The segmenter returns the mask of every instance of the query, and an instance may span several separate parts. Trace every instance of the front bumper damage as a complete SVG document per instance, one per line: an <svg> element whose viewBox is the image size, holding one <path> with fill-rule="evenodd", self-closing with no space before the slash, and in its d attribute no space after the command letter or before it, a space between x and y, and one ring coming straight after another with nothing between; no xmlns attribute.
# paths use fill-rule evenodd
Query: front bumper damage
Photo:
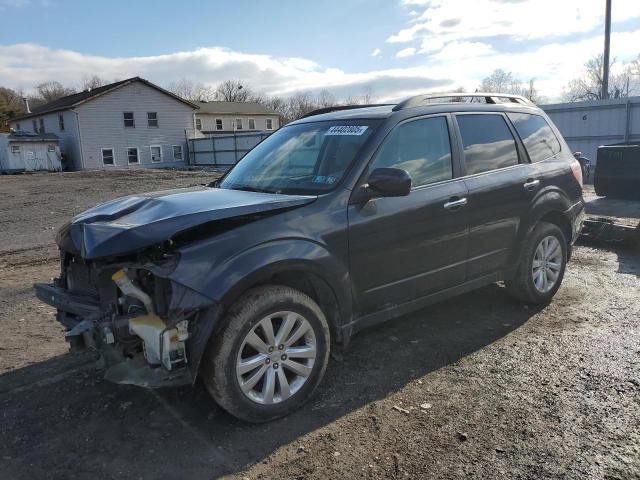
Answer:
<svg viewBox="0 0 640 480"><path fill-rule="evenodd" d="M34 284L35 292L39 299L57 309L57 320L67 329L66 338L72 351L86 349L97 352L100 356L99 366L106 368L105 378L116 383L129 384L152 388L193 384L196 380L199 364L210 336L220 316L221 308L217 302L171 279L168 271L151 264L138 265L134 264L101 265L93 263L88 264L63 252L61 260L61 276L51 284Z"/></svg>

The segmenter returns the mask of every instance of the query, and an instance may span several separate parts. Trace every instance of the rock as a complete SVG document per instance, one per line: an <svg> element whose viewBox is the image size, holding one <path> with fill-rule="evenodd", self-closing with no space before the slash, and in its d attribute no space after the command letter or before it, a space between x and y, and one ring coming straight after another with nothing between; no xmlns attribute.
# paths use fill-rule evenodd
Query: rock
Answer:
<svg viewBox="0 0 640 480"><path fill-rule="evenodd" d="M501 448L495 448L495 451L498 453L505 453L505 450Z"/></svg>
<svg viewBox="0 0 640 480"><path fill-rule="evenodd" d="M335 457L339 457L341 455L340 452L337 451L333 453L334 458Z"/></svg>
<svg viewBox="0 0 640 480"><path fill-rule="evenodd" d="M462 432L458 432L458 439L462 442L466 441L468 440L468 436L466 433Z"/></svg>
<svg viewBox="0 0 640 480"><path fill-rule="evenodd" d="M405 414L409 414L410 413L409 410L403 408L398 406L399 405L394 405L392 408L395 410Z"/></svg>
<svg viewBox="0 0 640 480"><path fill-rule="evenodd" d="M306 451L304 446L299 446L297 450L297 453L304 453Z"/></svg>
<svg viewBox="0 0 640 480"><path fill-rule="evenodd" d="M432 404L430 403L424 403L420 405L420 408L424 410L430 409L432 406Z"/></svg>

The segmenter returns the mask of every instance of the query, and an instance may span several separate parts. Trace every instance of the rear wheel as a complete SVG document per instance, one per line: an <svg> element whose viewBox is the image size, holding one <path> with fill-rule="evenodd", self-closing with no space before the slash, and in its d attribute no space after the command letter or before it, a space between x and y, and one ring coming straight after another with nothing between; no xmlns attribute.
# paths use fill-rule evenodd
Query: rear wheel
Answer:
<svg viewBox="0 0 640 480"><path fill-rule="evenodd" d="M205 386L214 399L228 412L241 419L254 422L265 422L285 415L298 408L309 399L322 379L328 361L330 340L327 322L323 313L315 302L308 296L292 288L281 286L266 286L250 290L230 308L223 328L211 343L203 367L202 375Z"/></svg>
<svg viewBox="0 0 640 480"><path fill-rule="evenodd" d="M527 240L515 277L506 282L507 289L515 297L528 303L541 304L549 302L560 287L563 277L567 260L567 243L564 233L557 225L546 222L540 222L535 227Z"/></svg>

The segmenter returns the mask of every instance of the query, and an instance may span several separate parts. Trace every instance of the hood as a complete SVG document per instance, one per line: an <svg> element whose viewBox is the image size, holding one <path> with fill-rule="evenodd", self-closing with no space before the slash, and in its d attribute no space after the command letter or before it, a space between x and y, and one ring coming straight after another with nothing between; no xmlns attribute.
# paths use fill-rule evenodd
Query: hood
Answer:
<svg viewBox="0 0 640 480"><path fill-rule="evenodd" d="M201 187L164 191L124 197L101 204L78 215L58 232L56 240L61 249L79 254L86 259L90 259L127 254L165 241L180 233L203 224L236 217L298 207L310 203L318 197L312 196L296 196Z"/></svg>

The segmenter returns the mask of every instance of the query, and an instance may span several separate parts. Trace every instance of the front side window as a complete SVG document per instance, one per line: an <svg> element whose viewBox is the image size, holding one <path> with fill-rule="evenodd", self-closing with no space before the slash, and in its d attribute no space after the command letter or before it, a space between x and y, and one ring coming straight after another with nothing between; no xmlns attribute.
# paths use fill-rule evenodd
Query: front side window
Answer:
<svg viewBox="0 0 640 480"><path fill-rule="evenodd" d="M103 148L102 151L102 157L103 165L112 166L115 164L114 161L114 156L113 149L109 148Z"/></svg>
<svg viewBox="0 0 640 480"><path fill-rule="evenodd" d="M131 164L135 164L139 163L138 153L138 149L135 147L129 147L131 148L127 148L127 153L128 163Z"/></svg>
<svg viewBox="0 0 640 480"><path fill-rule="evenodd" d="M235 126L236 130L242 130L243 128L243 124L242 119L238 118L236 119L235 120Z"/></svg>
<svg viewBox="0 0 640 480"><path fill-rule="evenodd" d="M253 119L248 119L248 129L251 130L255 130L255 120Z"/></svg>
<svg viewBox="0 0 640 480"><path fill-rule="evenodd" d="M155 163L156 162L161 162L162 160L162 151L161 146L152 146L150 147L151 153L151 161Z"/></svg>
<svg viewBox="0 0 640 480"><path fill-rule="evenodd" d="M159 126L158 121L158 117L157 112L147 112L148 126L149 127L157 127Z"/></svg>
<svg viewBox="0 0 640 480"><path fill-rule="evenodd" d="M59 125L59 129L60 131L64 131L65 129L64 120L64 116L61 114L58 115Z"/></svg>
<svg viewBox="0 0 640 480"><path fill-rule="evenodd" d="M507 113L508 116L512 122L526 149L532 162L538 162L546 159L560 152L560 143L550 127L544 118L538 115L519 113Z"/></svg>
<svg viewBox="0 0 640 480"><path fill-rule="evenodd" d="M200 131L202 130L202 123L200 118L196 118L196 129Z"/></svg>
<svg viewBox="0 0 640 480"><path fill-rule="evenodd" d="M518 157L515 140L504 119L501 115L489 114L469 114L456 116L461 135L464 148L464 157L467 175L475 174L502 168L518 164Z"/></svg>
<svg viewBox="0 0 640 480"><path fill-rule="evenodd" d="M271 119L266 119L266 129L268 130L272 130L273 128L273 120Z"/></svg>
<svg viewBox="0 0 640 480"><path fill-rule="evenodd" d="M123 113L124 127L129 128L135 128L134 112L125 112Z"/></svg>
<svg viewBox="0 0 640 480"><path fill-rule="evenodd" d="M182 150L182 146L180 145L175 145L172 147L173 151L173 159L176 160L181 160L183 159Z"/></svg>
<svg viewBox="0 0 640 480"><path fill-rule="evenodd" d="M354 160L357 154L380 122L371 120L361 121L341 121L304 123L288 126L279 130L259 144L244 157L219 183L220 188L291 194L302 194L317 195L334 189Z"/></svg>
<svg viewBox="0 0 640 480"><path fill-rule="evenodd" d="M216 126L216 130L223 130L223 120L221 119L216 119L215 122Z"/></svg>
<svg viewBox="0 0 640 480"><path fill-rule="evenodd" d="M432 117L412 121L399 125L388 137L374 160L370 166L369 171L381 167L390 167L402 169L408 172L412 179L412 187L414 187L451 179L452 175L452 163L451 150L447 122L445 117Z"/></svg>

